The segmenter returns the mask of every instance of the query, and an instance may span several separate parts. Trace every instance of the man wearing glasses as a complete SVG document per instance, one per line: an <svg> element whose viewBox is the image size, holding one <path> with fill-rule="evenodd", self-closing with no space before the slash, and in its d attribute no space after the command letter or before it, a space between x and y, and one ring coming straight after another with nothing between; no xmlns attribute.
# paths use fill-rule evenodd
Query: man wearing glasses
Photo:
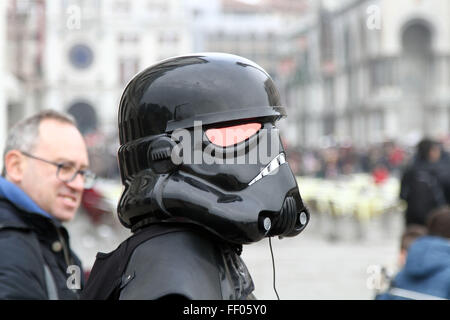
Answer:
<svg viewBox="0 0 450 320"><path fill-rule="evenodd" d="M83 275L80 261L70 248L68 234L62 223L71 220L79 207L84 189L92 187L95 177L87 168L89 164L86 146L83 138L71 117L48 109L39 113L16 124L9 133L3 155L4 165L0 182L0 299L78 299L78 294L83 284Z"/></svg>

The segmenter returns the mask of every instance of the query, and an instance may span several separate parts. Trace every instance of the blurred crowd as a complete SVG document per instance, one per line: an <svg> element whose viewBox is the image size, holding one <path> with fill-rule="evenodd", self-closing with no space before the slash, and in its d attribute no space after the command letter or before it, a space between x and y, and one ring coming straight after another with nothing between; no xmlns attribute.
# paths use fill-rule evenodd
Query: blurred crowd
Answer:
<svg viewBox="0 0 450 320"><path fill-rule="evenodd" d="M287 148L288 157L290 165L294 173L298 176L305 176L328 179L333 179L341 175L348 175L356 173L366 173L373 174L377 181L387 178L387 175L394 175L398 177L406 165L411 159L415 149L404 147L392 141L388 141L378 145L372 145L365 148L357 148L351 145L336 145L324 148L316 148L312 149L304 148ZM94 172L100 177L107 179L119 179L119 174L116 157L119 144L116 133L107 134L101 133L92 133L85 137L88 145L91 166Z"/></svg>
<svg viewBox="0 0 450 320"><path fill-rule="evenodd" d="M349 144L336 144L325 147L309 148L285 146L290 165L295 175L329 179L334 179L342 175L349 175L357 173L364 173L372 175L376 183L381 183L391 176L399 178L408 165L413 162L416 151L416 146L406 146L393 141L386 141L381 143L359 148ZM119 173L116 156L119 145L116 131L110 133L94 132L85 136L88 147L91 166L98 177L112 180L119 179ZM450 136L437 140L442 149L444 158L450 154Z"/></svg>
<svg viewBox="0 0 450 320"><path fill-rule="evenodd" d="M336 145L324 148L306 149L308 148L288 149L288 156L291 167L296 175L328 179L334 179L341 175L348 175L356 173L365 173L372 174L376 182L383 182L390 174L398 177L407 164L413 156L414 149L402 146L392 141L388 141L380 144L368 146L364 148L357 148L351 145Z"/></svg>
<svg viewBox="0 0 450 320"><path fill-rule="evenodd" d="M118 135L117 131L113 131L108 133L100 132L93 132L85 135L85 138L88 149L90 165L91 169L95 172L98 177L110 180L116 180L119 184L119 169L117 159L117 153L119 146Z"/></svg>

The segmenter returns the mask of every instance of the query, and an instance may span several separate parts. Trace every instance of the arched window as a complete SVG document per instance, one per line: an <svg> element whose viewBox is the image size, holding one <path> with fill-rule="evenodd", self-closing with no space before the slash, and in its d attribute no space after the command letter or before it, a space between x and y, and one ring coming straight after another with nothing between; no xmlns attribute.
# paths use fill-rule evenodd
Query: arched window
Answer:
<svg viewBox="0 0 450 320"><path fill-rule="evenodd" d="M432 85L432 73L433 59L431 43L432 41L432 33L427 23L422 21L416 21L406 24L406 25L402 33L402 57L401 61L402 65L401 72L401 83L406 95L415 94L423 97L430 90L428 90Z"/></svg>
<svg viewBox="0 0 450 320"><path fill-rule="evenodd" d="M85 102L77 102L72 104L69 108L67 112L73 116L77 122L77 126L81 133L85 135L96 131L98 123L97 114L93 107L89 104Z"/></svg>

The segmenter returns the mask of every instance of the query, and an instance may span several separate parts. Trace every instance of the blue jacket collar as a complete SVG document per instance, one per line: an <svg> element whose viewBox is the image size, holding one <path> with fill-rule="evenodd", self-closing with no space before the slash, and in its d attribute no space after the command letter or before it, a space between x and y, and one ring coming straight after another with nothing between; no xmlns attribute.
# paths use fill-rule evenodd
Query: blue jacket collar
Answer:
<svg viewBox="0 0 450 320"><path fill-rule="evenodd" d="M17 207L23 210L31 213L35 213L54 220L54 218L48 213L39 207L24 191L14 184L3 177L0 177L0 198L4 198L8 200L12 203Z"/></svg>

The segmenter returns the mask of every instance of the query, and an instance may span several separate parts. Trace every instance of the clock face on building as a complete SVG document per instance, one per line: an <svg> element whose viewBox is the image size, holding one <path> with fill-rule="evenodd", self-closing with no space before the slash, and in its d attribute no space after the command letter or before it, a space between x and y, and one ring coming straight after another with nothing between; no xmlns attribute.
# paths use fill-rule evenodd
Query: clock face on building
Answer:
<svg viewBox="0 0 450 320"><path fill-rule="evenodd" d="M69 59L71 63L75 68L80 69L85 69L89 67L92 63L94 58L94 55L92 49L88 46L84 44L77 44L73 46L72 46L69 51Z"/></svg>

